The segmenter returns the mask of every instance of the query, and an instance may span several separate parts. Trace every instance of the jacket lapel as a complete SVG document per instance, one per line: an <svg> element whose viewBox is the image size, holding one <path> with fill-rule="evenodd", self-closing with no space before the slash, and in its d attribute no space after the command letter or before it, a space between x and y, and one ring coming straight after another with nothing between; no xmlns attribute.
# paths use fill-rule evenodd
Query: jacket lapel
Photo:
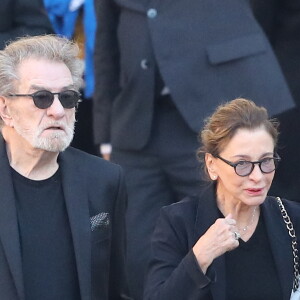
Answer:
<svg viewBox="0 0 300 300"><path fill-rule="evenodd" d="M0 181L0 238L11 272L17 291L19 299L24 299L24 291L22 269L21 255L17 215L15 204L15 200L10 168L7 156L5 143L1 135L0 140L0 168L1 172Z"/></svg>
<svg viewBox="0 0 300 300"><path fill-rule="evenodd" d="M275 264L278 274L279 279L281 284L283 295L283 299L290 299L290 295L292 290L293 276L293 258L291 244L291 238L288 232L277 203L275 199L268 197L262 207L266 226L267 232L273 255ZM291 253L287 256L286 253Z"/></svg>
<svg viewBox="0 0 300 300"><path fill-rule="evenodd" d="M70 150L67 150L59 155L59 161L62 177L62 181L64 194L72 235L75 255L80 289L81 293L81 300L91 300L91 242L90 221L88 199L86 185L87 184L84 176L81 175L85 173L81 168L76 159L72 154Z"/></svg>
<svg viewBox="0 0 300 300"><path fill-rule="evenodd" d="M194 237L194 242L196 242L207 230L215 221L219 217L217 205L216 206L215 189L210 186L200 197L197 211L197 215L195 224ZM214 282L211 283L211 292L214 299L225 300L226 291L225 272L225 256L223 255L215 259L211 265L210 268L215 274Z"/></svg>

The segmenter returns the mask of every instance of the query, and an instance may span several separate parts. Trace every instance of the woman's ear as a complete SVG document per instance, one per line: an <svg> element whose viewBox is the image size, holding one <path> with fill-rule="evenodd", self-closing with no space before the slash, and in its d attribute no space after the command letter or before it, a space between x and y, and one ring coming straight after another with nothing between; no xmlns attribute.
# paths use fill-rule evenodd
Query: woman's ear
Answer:
<svg viewBox="0 0 300 300"><path fill-rule="evenodd" d="M205 162L208 173L211 180L217 180L218 176L216 172L215 159L210 153L206 153L205 156Z"/></svg>
<svg viewBox="0 0 300 300"><path fill-rule="evenodd" d="M0 116L3 121L7 126L11 126L11 122L12 120L8 107L7 103L8 99L6 97L0 96Z"/></svg>

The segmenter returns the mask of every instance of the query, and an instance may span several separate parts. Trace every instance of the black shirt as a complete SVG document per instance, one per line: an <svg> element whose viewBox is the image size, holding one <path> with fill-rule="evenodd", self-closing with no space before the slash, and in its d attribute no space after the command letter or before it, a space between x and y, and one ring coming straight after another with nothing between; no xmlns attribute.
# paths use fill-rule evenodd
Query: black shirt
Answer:
<svg viewBox="0 0 300 300"><path fill-rule="evenodd" d="M39 181L31 180L22 176L12 169L13 179L16 198L16 204L20 237L23 273L25 292L25 299L30 300L75 300L80 299L79 287L72 238L61 182L59 171L48 179Z"/></svg>
<svg viewBox="0 0 300 300"><path fill-rule="evenodd" d="M256 229L251 238L246 242L240 239L240 244L238 248L226 253L226 300L264 300L268 299L277 300L282 300L282 292L272 253L263 219L263 215L261 210L260 218Z"/></svg>

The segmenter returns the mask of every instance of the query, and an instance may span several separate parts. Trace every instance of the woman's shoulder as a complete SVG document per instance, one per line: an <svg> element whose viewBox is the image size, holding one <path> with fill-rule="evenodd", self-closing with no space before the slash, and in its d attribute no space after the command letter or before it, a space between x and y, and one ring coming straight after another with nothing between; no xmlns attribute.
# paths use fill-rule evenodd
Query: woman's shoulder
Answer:
<svg viewBox="0 0 300 300"><path fill-rule="evenodd" d="M288 199L282 198L283 197L268 196L265 201L266 205L270 206L274 206L279 207L278 200L281 200L283 204L285 207L289 207L293 209L300 210L300 202L292 201Z"/></svg>
<svg viewBox="0 0 300 300"><path fill-rule="evenodd" d="M176 237L175 239L185 250L185 245L190 245L195 242L193 238L194 234L195 223L197 218L197 215L199 199L198 197L186 197L180 201L161 208L159 217L157 220L156 228L154 236L154 239L159 239L162 235L166 239L172 239L169 237Z"/></svg>
<svg viewBox="0 0 300 300"><path fill-rule="evenodd" d="M196 225L198 228L203 222L208 224L215 220L215 216L217 219L217 210L215 196L215 191L212 185L204 188L200 193L192 196L188 196L184 198L180 201L163 207L160 212L160 218L159 218L162 222L166 222L174 228L181 229L185 228L188 232L189 230L193 231Z"/></svg>
<svg viewBox="0 0 300 300"><path fill-rule="evenodd" d="M162 213L170 216L183 218L183 219L187 218L192 220L196 219L199 212L207 211L211 211L215 204L215 191L213 186L205 186L202 191L198 194L191 195L184 198L182 200L164 207L161 209Z"/></svg>
<svg viewBox="0 0 300 300"><path fill-rule="evenodd" d="M192 197L188 196L190 197L186 197L180 201L161 208L160 212L160 216L157 223L164 224L168 224L173 228L177 230L193 230L197 214L199 199L198 197Z"/></svg>
<svg viewBox="0 0 300 300"><path fill-rule="evenodd" d="M195 214L196 215L197 210L199 201L199 197L197 196L188 196L179 201L163 207L162 208L161 210L165 213L169 215L175 216L179 216Z"/></svg>
<svg viewBox="0 0 300 300"><path fill-rule="evenodd" d="M279 198L282 202L283 206L294 225L299 228L298 231L300 230L300 217L299 219L300 213L300 203L298 202L289 200L284 198L271 196L268 196L264 204L268 210L269 211L273 212L273 214L280 214L280 213L283 208L279 205L278 200Z"/></svg>

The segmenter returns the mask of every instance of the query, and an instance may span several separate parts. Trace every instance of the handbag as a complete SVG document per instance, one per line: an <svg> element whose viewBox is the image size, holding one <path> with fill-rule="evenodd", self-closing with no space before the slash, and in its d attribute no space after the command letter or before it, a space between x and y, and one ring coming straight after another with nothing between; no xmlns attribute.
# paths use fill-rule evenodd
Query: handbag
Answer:
<svg viewBox="0 0 300 300"><path fill-rule="evenodd" d="M293 255L294 271L293 286L291 294L290 300L300 300L299 273L299 258L297 252L298 252L297 245L297 239L293 224L283 204L281 199L278 197L276 197L277 202L279 206L280 210L281 213L287 229L291 238L292 249Z"/></svg>

